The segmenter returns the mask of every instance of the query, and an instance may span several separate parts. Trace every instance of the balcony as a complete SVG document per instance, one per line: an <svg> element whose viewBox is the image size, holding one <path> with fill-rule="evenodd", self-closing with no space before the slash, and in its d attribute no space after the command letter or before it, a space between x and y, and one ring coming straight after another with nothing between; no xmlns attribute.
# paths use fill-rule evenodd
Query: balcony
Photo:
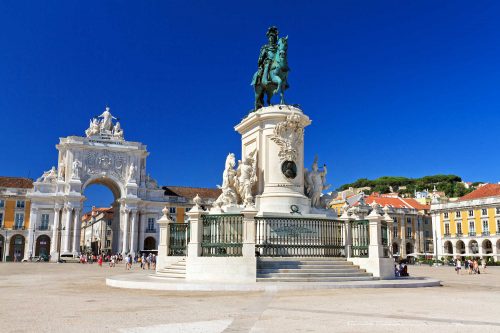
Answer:
<svg viewBox="0 0 500 333"><path fill-rule="evenodd" d="M145 230L145 233L156 233L156 229L151 229L149 228Z"/></svg>
<svg viewBox="0 0 500 333"><path fill-rule="evenodd" d="M13 230L25 230L25 227L24 226L14 225L12 229Z"/></svg>
<svg viewBox="0 0 500 333"><path fill-rule="evenodd" d="M468 235L470 237L476 236L476 232L469 232Z"/></svg>
<svg viewBox="0 0 500 333"><path fill-rule="evenodd" d="M444 238L450 238L451 236L451 234L450 233L446 233L442 236L444 236Z"/></svg>
<svg viewBox="0 0 500 333"><path fill-rule="evenodd" d="M483 236L490 236L490 232L488 231L484 231L480 234Z"/></svg>
<svg viewBox="0 0 500 333"><path fill-rule="evenodd" d="M463 237L463 233L461 232L457 232L456 235L456 237Z"/></svg>
<svg viewBox="0 0 500 333"><path fill-rule="evenodd" d="M41 231L45 231L49 230L49 226L47 225L40 225L42 226L38 226L37 230Z"/></svg>

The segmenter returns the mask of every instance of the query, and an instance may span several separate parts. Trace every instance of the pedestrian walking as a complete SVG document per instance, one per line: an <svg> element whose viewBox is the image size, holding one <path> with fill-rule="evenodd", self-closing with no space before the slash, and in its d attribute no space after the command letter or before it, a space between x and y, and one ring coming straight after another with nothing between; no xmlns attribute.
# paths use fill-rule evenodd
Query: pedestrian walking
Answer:
<svg viewBox="0 0 500 333"><path fill-rule="evenodd" d="M460 258L457 258L456 260L456 264L455 268L457 275L459 275L461 270L461 262Z"/></svg>

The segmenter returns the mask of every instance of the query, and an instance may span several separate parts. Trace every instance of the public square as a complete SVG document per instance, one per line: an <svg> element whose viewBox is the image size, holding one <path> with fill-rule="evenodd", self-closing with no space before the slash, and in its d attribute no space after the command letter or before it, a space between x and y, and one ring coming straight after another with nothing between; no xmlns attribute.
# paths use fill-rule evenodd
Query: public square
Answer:
<svg viewBox="0 0 500 333"><path fill-rule="evenodd" d="M442 332L500 332L500 319L498 312L500 289L500 267L489 267L479 275L456 274L452 267L409 266L410 275L432 277L442 280L442 287L425 288L371 289L348 289L263 293L178 292L145 291L113 288L105 286L105 277L123 274L149 274L153 271L141 270L136 264L131 271L125 271L123 263L114 268L92 264L7 263L0 265L0 283L2 291L0 295L2 332L226 332L420 332L438 330Z"/></svg>

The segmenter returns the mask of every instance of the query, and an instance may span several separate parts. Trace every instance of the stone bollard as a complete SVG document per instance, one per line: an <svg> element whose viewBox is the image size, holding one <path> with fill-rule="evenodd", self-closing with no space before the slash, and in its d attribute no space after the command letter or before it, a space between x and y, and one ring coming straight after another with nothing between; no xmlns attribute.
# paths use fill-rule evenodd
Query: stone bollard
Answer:
<svg viewBox="0 0 500 333"><path fill-rule="evenodd" d="M158 249L158 257L167 257L169 254L170 228L170 224L175 222L169 217L169 211L166 206L162 211L163 215L157 222L159 226L159 233L160 233Z"/></svg>
<svg viewBox="0 0 500 333"><path fill-rule="evenodd" d="M383 217L378 213L375 207L367 217L367 219L369 222L369 258L383 258L383 247L381 239L381 224Z"/></svg>
<svg viewBox="0 0 500 333"><path fill-rule="evenodd" d="M247 206L242 210L243 218L243 242L242 255L245 257L255 257L255 217L258 212L255 207L251 206Z"/></svg>
<svg viewBox="0 0 500 333"><path fill-rule="evenodd" d="M344 222L344 232L343 237L344 235L345 257L347 258L351 258L352 256L352 241L353 243L352 236L351 219L348 215L347 210L344 210L343 214L339 217L340 220Z"/></svg>
<svg viewBox="0 0 500 333"><path fill-rule="evenodd" d="M188 212L185 214L189 217L190 225L190 241L188 245L188 257L200 257L202 253L201 245L203 234L203 215L208 214L200 206L201 199L198 195L192 200L195 202L195 206Z"/></svg>

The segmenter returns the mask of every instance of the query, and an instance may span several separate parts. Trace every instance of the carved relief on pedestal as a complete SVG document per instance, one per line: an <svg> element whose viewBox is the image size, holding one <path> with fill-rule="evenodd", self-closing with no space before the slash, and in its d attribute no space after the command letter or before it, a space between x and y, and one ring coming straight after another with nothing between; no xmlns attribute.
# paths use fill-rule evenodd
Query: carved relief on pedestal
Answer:
<svg viewBox="0 0 500 333"><path fill-rule="evenodd" d="M274 129L273 135L271 136L271 140L275 142L280 148L278 155L281 161L291 161L296 162L298 155L298 149L301 143L303 142L304 126L301 122L301 118L297 113L293 113L288 115L285 121L279 122Z"/></svg>

